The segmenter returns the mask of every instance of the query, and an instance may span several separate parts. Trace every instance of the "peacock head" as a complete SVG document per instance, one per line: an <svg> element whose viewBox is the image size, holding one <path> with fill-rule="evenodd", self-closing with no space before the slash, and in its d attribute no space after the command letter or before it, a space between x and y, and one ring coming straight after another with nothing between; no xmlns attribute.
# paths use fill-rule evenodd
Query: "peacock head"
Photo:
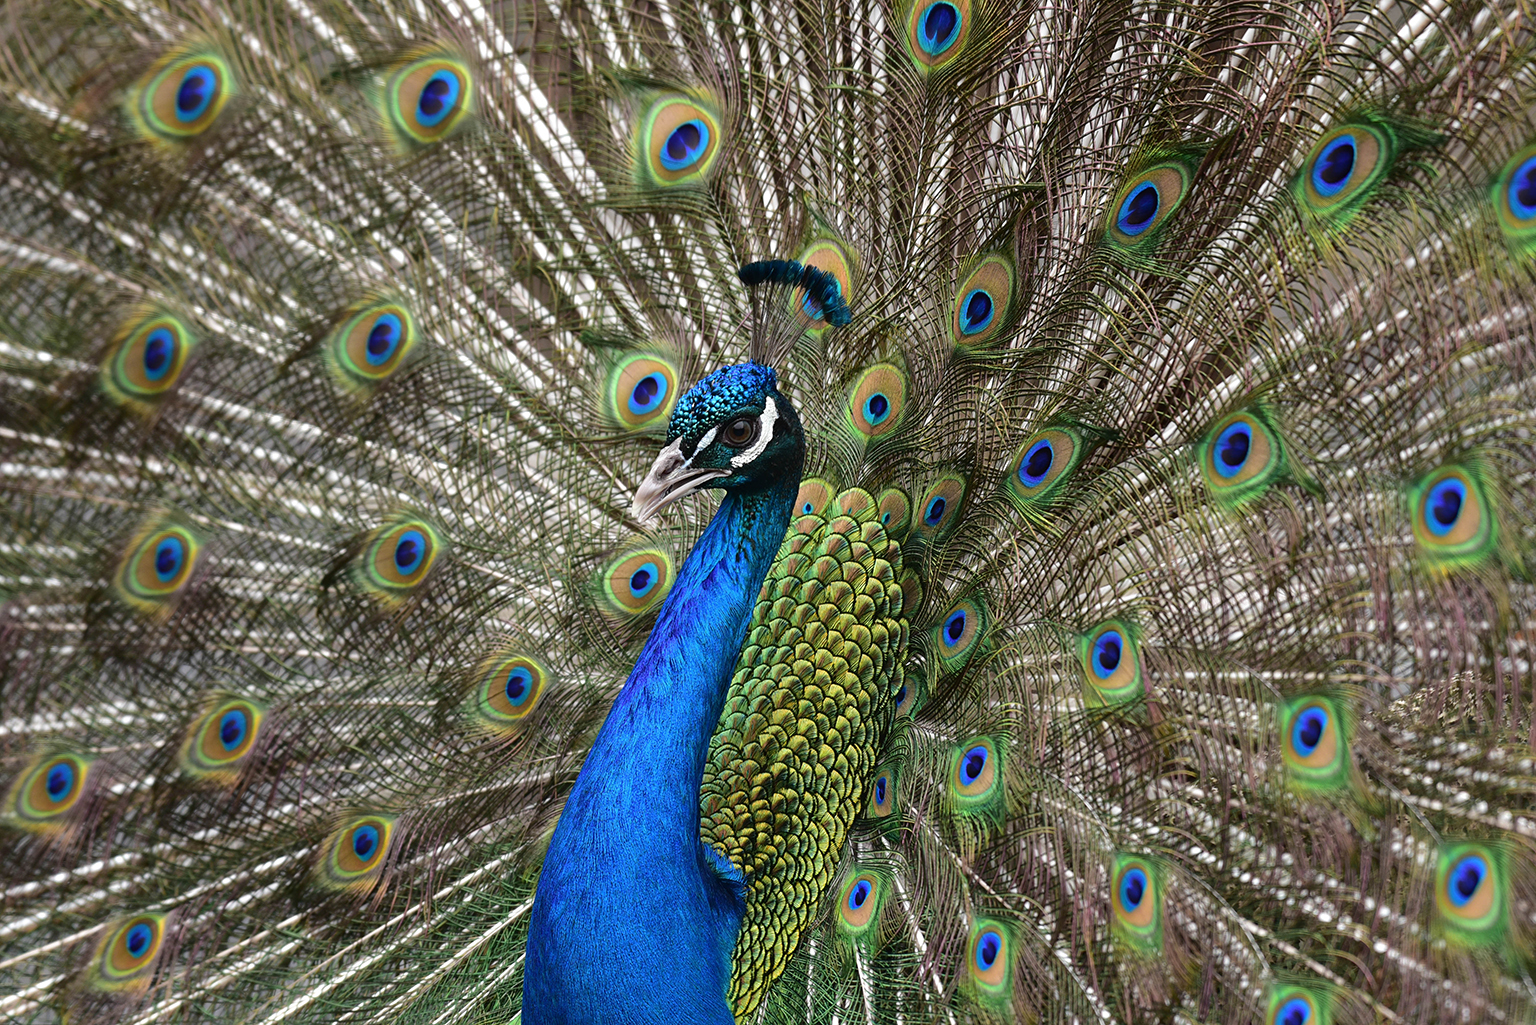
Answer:
<svg viewBox="0 0 1536 1025"><path fill-rule="evenodd" d="M763 492L777 485L798 486L805 455L805 439L798 415L786 398L778 392L775 371L758 363L750 362L721 369L703 379L679 399L669 421L668 442L636 493L632 509L637 517L647 521L660 509L683 496L705 488L715 488L737 493Z"/></svg>

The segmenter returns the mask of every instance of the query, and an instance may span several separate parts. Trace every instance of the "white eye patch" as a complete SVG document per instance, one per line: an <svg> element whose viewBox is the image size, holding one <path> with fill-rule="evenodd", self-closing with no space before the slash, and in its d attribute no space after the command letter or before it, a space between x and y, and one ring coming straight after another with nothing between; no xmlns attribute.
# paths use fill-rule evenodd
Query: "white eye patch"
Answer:
<svg viewBox="0 0 1536 1025"><path fill-rule="evenodd" d="M732 468L739 468L750 463L758 457L772 440L775 424L779 415L774 398L770 395L766 399L764 411L760 416L758 437L752 447L733 457L731 461ZM711 429L708 436L712 438L715 430Z"/></svg>

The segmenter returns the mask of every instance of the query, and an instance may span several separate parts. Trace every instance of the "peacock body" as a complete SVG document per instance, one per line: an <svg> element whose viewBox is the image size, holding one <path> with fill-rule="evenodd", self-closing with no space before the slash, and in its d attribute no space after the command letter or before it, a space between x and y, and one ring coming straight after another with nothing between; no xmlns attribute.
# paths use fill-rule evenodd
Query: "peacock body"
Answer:
<svg viewBox="0 0 1536 1025"><path fill-rule="evenodd" d="M1536 78L1529 10L1516 3L1219 0L1045 5L984 0L791 4L261 0L103 4L7 0L0 40L0 495L0 1013L14 1022L351 1021L582 1023L1262 1022L1271 1025L1536 1021L1532 691L1536 555Z"/></svg>

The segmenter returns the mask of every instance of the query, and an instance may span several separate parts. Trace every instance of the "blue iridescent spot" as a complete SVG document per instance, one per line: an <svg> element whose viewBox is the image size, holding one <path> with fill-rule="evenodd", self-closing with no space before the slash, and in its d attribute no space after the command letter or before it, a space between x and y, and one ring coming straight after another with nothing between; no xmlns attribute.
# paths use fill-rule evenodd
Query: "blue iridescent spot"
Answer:
<svg viewBox="0 0 1536 1025"><path fill-rule="evenodd" d="M1092 654L1091 663L1095 675L1101 679L1108 679L1114 674L1121 662L1124 642L1120 632L1113 630L1109 630L1102 634L1095 640Z"/></svg>
<svg viewBox="0 0 1536 1025"><path fill-rule="evenodd" d="M60 762L49 769L45 783L46 794L52 803L60 803L72 793L75 783L75 770L68 762Z"/></svg>
<svg viewBox="0 0 1536 1025"><path fill-rule="evenodd" d="M1020 482L1024 487L1032 489L1041 485L1049 473L1054 461L1054 448L1049 440L1041 439L1029 448L1021 460L1017 471Z"/></svg>
<svg viewBox="0 0 1536 1025"><path fill-rule="evenodd" d="M1156 216L1160 202L1160 195L1157 186L1149 179L1132 188L1122 203L1117 216L1116 226L1122 233L1133 236L1139 235L1151 226Z"/></svg>
<svg viewBox="0 0 1536 1025"><path fill-rule="evenodd" d="M975 783L980 777L986 765L989 755L988 748L984 745L975 745L962 755L958 771L959 779L962 786L969 786Z"/></svg>
<svg viewBox="0 0 1536 1025"><path fill-rule="evenodd" d="M631 414L638 416L649 414L657 410L664 403L668 390L668 382L664 376L653 373L641 378L635 385L626 403Z"/></svg>
<svg viewBox="0 0 1536 1025"><path fill-rule="evenodd" d="M446 68L434 73L423 87L417 102L416 121L424 127L434 127L443 121L455 108L459 100L462 88L459 76Z"/></svg>
<svg viewBox="0 0 1536 1025"><path fill-rule="evenodd" d="M162 583L168 583L176 577L182 568L185 558L185 546L179 538L172 536L161 539L155 550L154 568L157 579Z"/></svg>
<svg viewBox="0 0 1536 1025"><path fill-rule="evenodd" d="M367 863L376 853L379 841L378 829L372 825L363 825L353 831L351 843L354 855L362 862Z"/></svg>
<svg viewBox="0 0 1536 1025"><path fill-rule="evenodd" d="M925 509L923 520L924 524L931 527L939 524L943 518L947 502L942 496L935 496L930 501Z"/></svg>
<svg viewBox="0 0 1536 1025"><path fill-rule="evenodd" d="M217 75L210 66L200 64L192 67L184 73L176 94L175 117L182 122L193 122L204 114L215 97L218 85Z"/></svg>
<svg viewBox="0 0 1536 1025"><path fill-rule="evenodd" d="M1222 430L1215 441L1215 451L1214 468L1221 477L1230 478L1239 473L1247 461L1252 441L1252 427L1244 421L1236 421Z"/></svg>
<svg viewBox="0 0 1536 1025"><path fill-rule="evenodd" d="M662 165L667 171L681 171L698 162L707 150L710 139L710 127L701 119L695 118L679 125L669 134L660 152L659 158Z"/></svg>
<svg viewBox="0 0 1536 1025"><path fill-rule="evenodd" d="M632 598L642 598L651 592L660 576L659 568L655 562L647 562L633 572L628 580L628 588Z"/></svg>
<svg viewBox="0 0 1536 1025"><path fill-rule="evenodd" d="M973 289L962 299L961 306L960 329L963 334L968 335L979 333L988 327L992 322L995 310L993 299L985 289Z"/></svg>
<svg viewBox="0 0 1536 1025"><path fill-rule="evenodd" d="M1312 1018L1312 1008L1310 1002L1302 998L1292 998L1285 1003L1276 1014L1275 1025L1308 1025Z"/></svg>
<svg viewBox="0 0 1536 1025"><path fill-rule="evenodd" d="M427 541L420 531L412 529L404 532L397 540L394 553L394 562L398 573L402 576L409 576L418 570L423 564L427 550Z"/></svg>
<svg viewBox="0 0 1536 1025"><path fill-rule="evenodd" d="M988 972L996 963L1001 953L1002 941L1000 934L994 930L988 929L979 936L975 946L975 954L974 958L976 967L980 972Z"/></svg>
<svg viewBox="0 0 1536 1025"><path fill-rule="evenodd" d="M162 379L170 368L175 347L175 338L169 329L161 327L151 331L146 339L143 354L143 365L146 379L153 382Z"/></svg>
<svg viewBox="0 0 1536 1025"><path fill-rule="evenodd" d="M1536 155L1522 163L1512 174L1508 192L1509 205L1512 213L1517 220L1526 221L1536 218Z"/></svg>
<svg viewBox="0 0 1536 1025"><path fill-rule="evenodd" d="M1352 134L1344 134L1330 141L1314 160L1311 176L1312 185L1318 194L1324 197L1331 197L1339 193L1347 184L1351 177L1356 162L1357 142Z"/></svg>
<svg viewBox="0 0 1536 1025"><path fill-rule="evenodd" d="M859 879L849 891L847 902L847 906L850 911L859 911L867 901L872 891L872 887L869 881L865 879Z"/></svg>
<svg viewBox="0 0 1536 1025"><path fill-rule="evenodd" d="M904 684L898 690L893 698L898 709L906 701L908 693L908 687Z"/></svg>
<svg viewBox="0 0 1536 1025"><path fill-rule="evenodd" d="M1455 907L1465 907L1476 894L1489 874L1488 864L1481 855L1469 854L1460 859L1450 870L1447 889L1449 899Z"/></svg>
<svg viewBox="0 0 1536 1025"><path fill-rule="evenodd" d="M1329 722L1329 715L1322 707L1313 705L1307 708L1297 716L1293 726L1292 737L1292 748L1298 756L1304 758L1309 757L1314 753L1326 732Z"/></svg>
<svg viewBox="0 0 1536 1025"><path fill-rule="evenodd" d="M863 407L863 412L866 422L872 426L882 423L890 414L890 402L885 394L877 392L867 398Z"/></svg>
<svg viewBox="0 0 1536 1025"><path fill-rule="evenodd" d="M967 612L963 609L958 609L947 618L941 632L941 639L946 648L952 648L959 643L965 632L967 623Z"/></svg>
<svg viewBox="0 0 1536 1025"><path fill-rule="evenodd" d="M1427 497L1424 520L1428 530L1435 536L1445 536L1454 528L1458 521L1465 502L1467 490L1464 482L1452 476L1432 486Z"/></svg>
<svg viewBox="0 0 1536 1025"><path fill-rule="evenodd" d="M154 936L153 928L146 923L141 922L132 926L128 931L125 937L125 947L131 958L138 959L144 955L152 943Z"/></svg>
<svg viewBox="0 0 1536 1025"><path fill-rule="evenodd" d="M388 362L394 355L403 336L403 326L400 318L396 314L386 313L379 316L370 330L367 338L365 359L372 366L380 366Z"/></svg>
<svg viewBox="0 0 1536 1025"><path fill-rule="evenodd" d="M1124 872L1121 878L1118 894L1122 910L1127 914L1134 913L1141 904L1146 892L1148 883L1146 874L1141 868L1132 868Z"/></svg>
<svg viewBox="0 0 1536 1025"><path fill-rule="evenodd" d="M533 677L527 668L519 666L511 669L508 675L505 686L505 692L508 702L515 707L522 705L528 698L532 692Z"/></svg>
<svg viewBox="0 0 1536 1025"><path fill-rule="evenodd" d="M220 721L219 730L219 741L225 751L234 751L244 742L248 728L248 718L245 712L239 709L232 709L225 712Z"/></svg>
<svg viewBox="0 0 1536 1025"><path fill-rule="evenodd" d="M961 16L959 10L947 0L939 0L927 7L919 18L918 45L928 56L939 56L951 47L958 37L961 26Z"/></svg>
<svg viewBox="0 0 1536 1025"><path fill-rule="evenodd" d="M886 803L886 799L888 786L888 780L886 776L879 776L875 783L874 798L876 804L882 806Z"/></svg>

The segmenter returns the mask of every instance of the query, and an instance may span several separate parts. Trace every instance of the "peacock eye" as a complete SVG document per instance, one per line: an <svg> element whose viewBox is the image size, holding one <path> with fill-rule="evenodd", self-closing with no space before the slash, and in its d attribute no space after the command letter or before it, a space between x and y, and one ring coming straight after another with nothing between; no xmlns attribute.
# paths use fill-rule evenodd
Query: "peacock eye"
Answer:
<svg viewBox="0 0 1536 1025"><path fill-rule="evenodd" d="M720 435L721 439L724 443L733 447L745 447L756 439L758 431L758 421L752 418L743 417L734 420L724 426Z"/></svg>

